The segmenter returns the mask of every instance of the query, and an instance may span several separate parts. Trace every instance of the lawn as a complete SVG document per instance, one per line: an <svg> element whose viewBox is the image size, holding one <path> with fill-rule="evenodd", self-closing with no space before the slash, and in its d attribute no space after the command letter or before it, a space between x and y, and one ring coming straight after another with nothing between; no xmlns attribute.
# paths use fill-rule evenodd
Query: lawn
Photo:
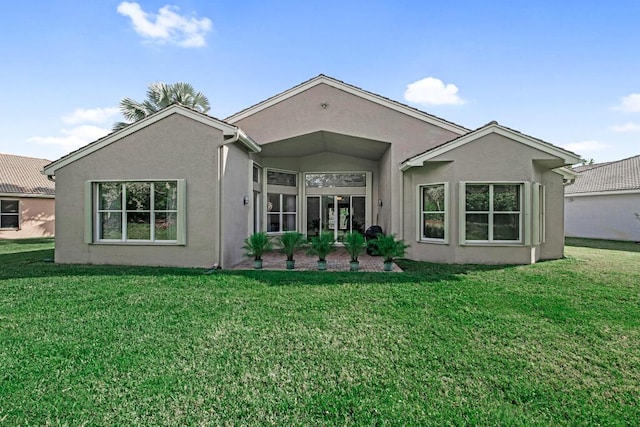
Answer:
<svg viewBox="0 0 640 427"><path fill-rule="evenodd" d="M0 424L17 425L478 425L634 425L640 417L640 254L633 245L611 243L604 249L585 245L567 247L567 259L526 266L494 267L441 265L403 261L406 273L224 272L205 274L202 270L58 265L42 261L53 257L51 240L0 242Z"/></svg>

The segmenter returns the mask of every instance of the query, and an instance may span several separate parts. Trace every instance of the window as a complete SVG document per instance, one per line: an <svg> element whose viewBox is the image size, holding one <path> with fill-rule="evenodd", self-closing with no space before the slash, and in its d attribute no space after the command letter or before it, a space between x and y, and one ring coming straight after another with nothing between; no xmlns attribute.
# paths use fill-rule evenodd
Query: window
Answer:
<svg viewBox="0 0 640 427"><path fill-rule="evenodd" d="M163 242L176 243L179 239L179 220L179 181L125 182L103 182L95 183L96 205L95 235L97 241L144 242Z"/></svg>
<svg viewBox="0 0 640 427"><path fill-rule="evenodd" d="M297 201L297 196L289 194L268 193L267 210L267 232L277 232L294 231L298 228L296 227Z"/></svg>
<svg viewBox="0 0 640 427"><path fill-rule="evenodd" d="M466 242L522 242L522 184L464 184L464 234Z"/></svg>
<svg viewBox="0 0 640 427"><path fill-rule="evenodd" d="M20 223L20 212L19 208L20 202L17 200L0 200L0 229L19 229Z"/></svg>
<svg viewBox="0 0 640 427"><path fill-rule="evenodd" d="M291 187L297 187L297 173L279 172L281 171L267 170L267 185L277 185Z"/></svg>
<svg viewBox="0 0 640 427"><path fill-rule="evenodd" d="M439 184L435 184L423 185L418 187L419 195L418 199L420 204L419 213L419 240L426 241L433 241L446 242L448 238L447 227L447 216L448 194L446 182Z"/></svg>
<svg viewBox="0 0 640 427"><path fill-rule="evenodd" d="M366 187L366 173L308 173L305 175L306 187L311 188L361 187Z"/></svg>

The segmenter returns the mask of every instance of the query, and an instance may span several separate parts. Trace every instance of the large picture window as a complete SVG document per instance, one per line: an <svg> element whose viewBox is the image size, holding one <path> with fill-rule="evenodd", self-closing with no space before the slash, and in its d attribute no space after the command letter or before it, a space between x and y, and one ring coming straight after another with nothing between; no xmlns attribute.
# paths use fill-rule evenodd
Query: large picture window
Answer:
<svg viewBox="0 0 640 427"><path fill-rule="evenodd" d="M178 200L178 181L152 181L150 182L100 182L95 184L96 198L96 228L95 233L97 241L109 241L178 242L178 234L179 207Z"/></svg>
<svg viewBox="0 0 640 427"><path fill-rule="evenodd" d="M464 189L465 199L464 205L465 209L464 225L466 242L522 242L522 184L466 184Z"/></svg>
<svg viewBox="0 0 640 427"><path fill-rule="evenodd" d="M431 184L419 186L420 214L420 231L419 240L425 241L446 242L447 238L447 204L448 199L447 194L447 186L444 182L439 184Z"/></svg>
<svg viewBox="0 0 640 427"><path fill-rule="evenodd" d="M20 202L17 200L0 200L0 229L19 229L20 223L20 213L19 208Z"/></svg>

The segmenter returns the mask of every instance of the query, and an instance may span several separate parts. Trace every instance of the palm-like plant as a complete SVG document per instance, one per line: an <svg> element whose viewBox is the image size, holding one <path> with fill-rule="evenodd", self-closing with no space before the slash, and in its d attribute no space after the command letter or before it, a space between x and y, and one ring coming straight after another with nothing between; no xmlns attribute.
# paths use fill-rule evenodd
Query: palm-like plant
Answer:
<svg viewBox="0 0 640 427"><path fill-rule="evenodd" d="M120 110L126 121L127 122L116 122L113 126L114 131L122 129L130 124L140 120L173 104L177 103L202 113L206 113L210 110L210 105L206 96L200 92L197 92L190 83L179 82L172 84L167 84L163 82L156 82L150 84L147 91L147 97L142 103L129 98L123 98L120 103Z"/></svg>

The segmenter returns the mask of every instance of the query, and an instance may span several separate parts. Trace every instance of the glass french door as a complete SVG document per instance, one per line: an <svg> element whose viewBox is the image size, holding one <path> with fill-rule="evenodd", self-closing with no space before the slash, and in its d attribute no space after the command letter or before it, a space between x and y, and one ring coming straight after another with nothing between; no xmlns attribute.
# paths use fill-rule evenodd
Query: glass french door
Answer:
<svg viewBox="0 0 640 427"><path fill-rule="evenodd" d="M320 196L307 196L307 207L306 211L307 219L307 237L317 236L321 232L333 233L335 241L342 241L345 234L351 231L356 231L364 234L365 228L365 196L335 195L324 195Z"/></svg>

